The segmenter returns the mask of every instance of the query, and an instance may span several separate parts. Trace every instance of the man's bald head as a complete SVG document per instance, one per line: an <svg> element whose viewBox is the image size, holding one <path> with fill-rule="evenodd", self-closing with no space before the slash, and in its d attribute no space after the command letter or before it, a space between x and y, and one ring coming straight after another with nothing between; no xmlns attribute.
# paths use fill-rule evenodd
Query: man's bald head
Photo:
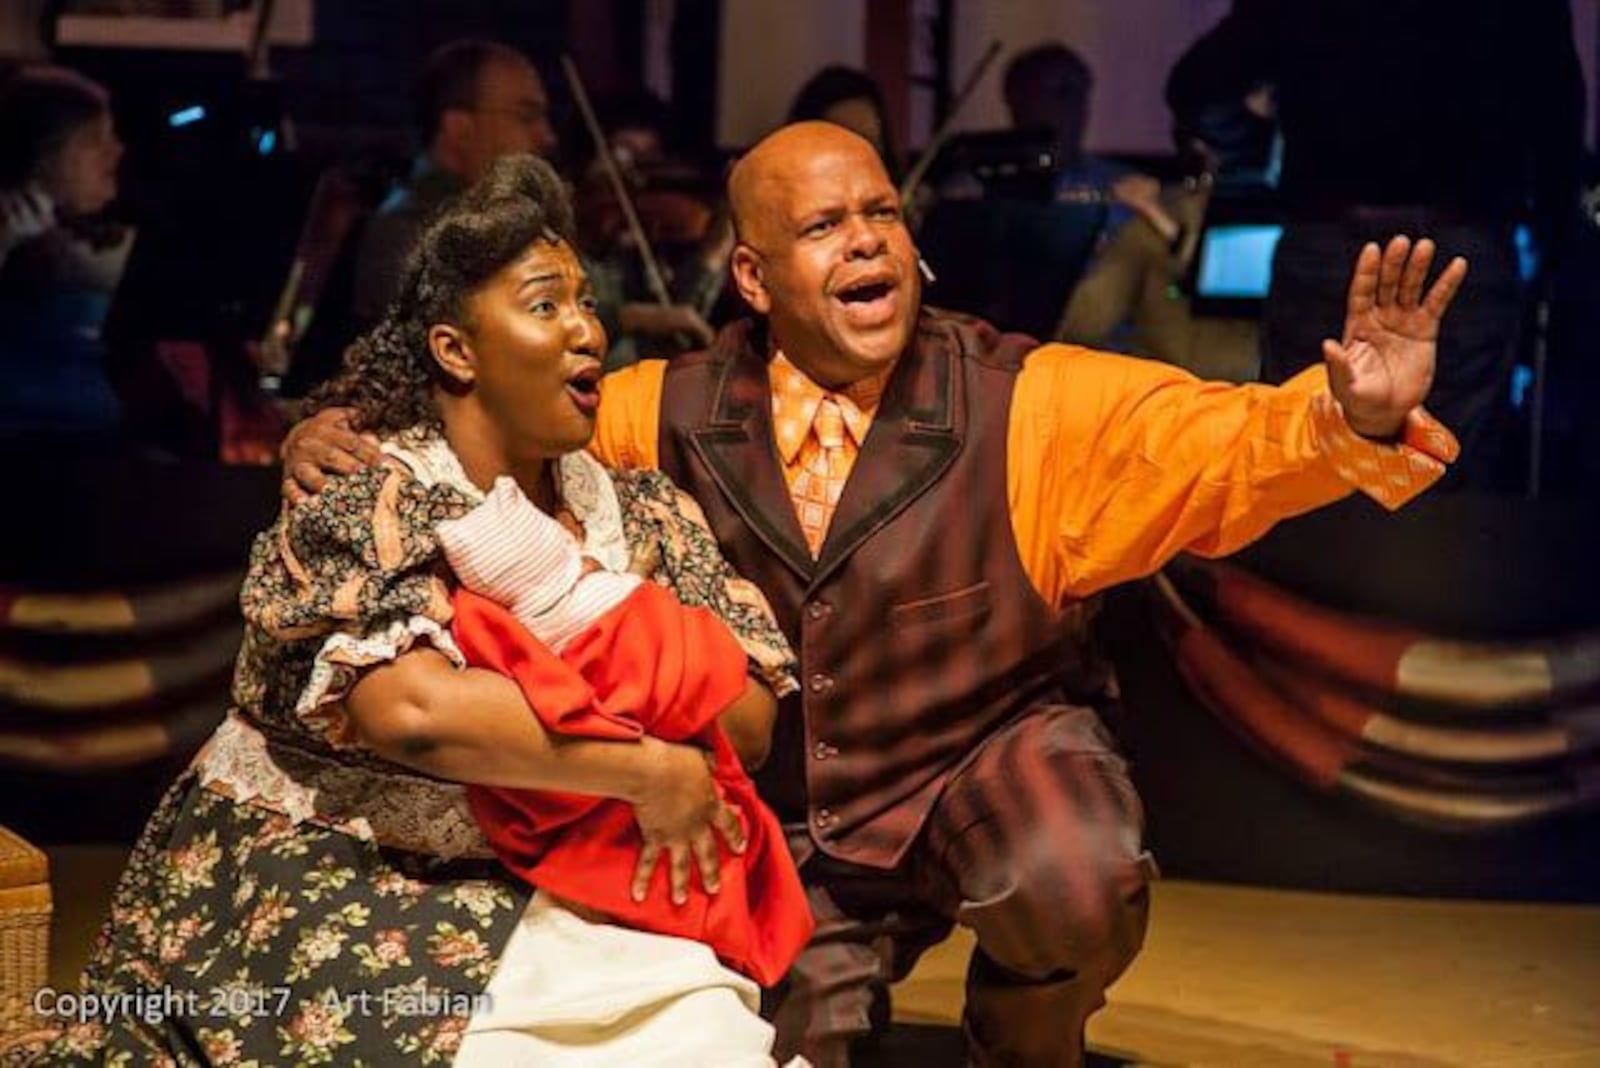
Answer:
<svg viewBox="0 0 1600 1068"><path fill-rule="evenodd" d="M876 150L869 141L837 124L818 120L793 123L782 127L762 139L737 162L728 178L728 193L733 224L739 240L760 246L759 232L766 216L771 216L778 204L773 192L794 177L799 162L826 153L837 153L856 159L859 163L880 175L887 185L890 181Z"/></svg>
<svg viewBox="0 0 1600 1068"><path fill-rule="evenodd" d="M920 279L915 269L916 253L900 211L899 196L871 142L833 123L809 121L787 125L762 140L741 159L729 177L729 202L738 240L730 261L734 281L742 297L769 322L774 341L797 367L823 385L838 387L890 368L909 342L920 299Z"/></svg>

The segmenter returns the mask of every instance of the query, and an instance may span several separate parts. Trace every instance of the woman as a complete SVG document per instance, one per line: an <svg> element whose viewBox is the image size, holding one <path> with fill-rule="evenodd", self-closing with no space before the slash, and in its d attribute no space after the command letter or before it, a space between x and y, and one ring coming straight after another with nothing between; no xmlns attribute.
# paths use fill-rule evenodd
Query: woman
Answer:
<svg viewBox="0 0 1600 1068"><path fill-rule="evenodd" d="M610 475L582 451L593 430L598 364L606 343L571 245L572 217L557 177L540 160L508 157L423 232L390 315L352 349L348 368L321 400L355 408L362 426L382 438L386 462L341 478L316 497L292 505L256 543L242 598L248 627L235 678L236 709L158 808L132 856L85 987L100 996L176 991L182 1012L125 1012L71 1029L53 1052L145 1064L162 1055L218 1063L550 1063L769 1064L770 1028L753 1013L753 988L696 943L611 926L515 883L493 859L466 806L463 784L617 797L630 802L645 840L670 856L674 890L739 837L699 749L645 738L635 742L572 740L547 734L510 678L465 667L450 630L450 585L435 526L468 513L498 477L507 476L544 511L564 519L599 561L625 565L631 550L657 548L663 573L682 602L711 607L733 630L765 685L788 687L789 653L759 593L729 573L697 511L659 475ZM747 724L726 726L760 746L775 705L766 693ZM618 998L637 1008L605 1047L591 1044L613 1023ZM521 1054L520 1035L537 1032L537 1061Z"/></svg>
<svg viewBox="0 0 1600 1068"><path fill-rule="evenodd" d="M18 72L0 88L0 318L8 325L0 344L0 432L107 431L118 425L119 404L105 375L98 335L131 245L130 231L107 222L101 214L117 195L117 172L123 149L114 131L108 93L95 82L62 67L31 67Z"/></svg>

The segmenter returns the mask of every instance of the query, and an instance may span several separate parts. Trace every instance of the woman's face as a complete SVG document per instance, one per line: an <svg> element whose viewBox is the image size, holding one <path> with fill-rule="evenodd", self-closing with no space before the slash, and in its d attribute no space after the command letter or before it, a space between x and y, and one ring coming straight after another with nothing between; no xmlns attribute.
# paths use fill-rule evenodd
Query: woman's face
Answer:
<svg viewBox="0 0 1600 1068"><path fill-rule="evenodd" d="M464 332L472 366L472 393L496 430L508 456L520 458L553 458L584 447L593 435L599 400L599 379L606 338L585 273L568 243L537 240L468 299L470 323Z"/></svg>
<svg viewBox="0 0 1600 1068"><path fill-rule="evenodd" d="M42 180L46 190L64 213L74 215L92 214L105 208L117 195L117 172L124 147L115 132L111 115L108 111L72 131L58 154L47 168Z"/></svg>

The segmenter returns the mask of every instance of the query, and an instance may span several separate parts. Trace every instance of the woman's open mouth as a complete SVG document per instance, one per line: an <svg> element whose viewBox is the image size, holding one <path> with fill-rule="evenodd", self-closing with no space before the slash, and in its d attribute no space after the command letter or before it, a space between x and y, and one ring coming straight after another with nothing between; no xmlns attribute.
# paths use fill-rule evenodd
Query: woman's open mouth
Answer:
<svg viewBox="0 0 1600 1068"><path fill-rule="evenodd" d="M567 394L580 412L589 417L593 417L597 413L600 402L600 385L601 372L598 364L586 368L568 379L566 386Z"/></svg>
<svg viewBox="0 0 1600 1068"><path fill-rule="evenodd" d="M893 320L897 311L895 297L897 286L891 278L874 278L852 283L835 291L834 298L842 307L847 321L853 326L865 328L880 326Z"/></svg>

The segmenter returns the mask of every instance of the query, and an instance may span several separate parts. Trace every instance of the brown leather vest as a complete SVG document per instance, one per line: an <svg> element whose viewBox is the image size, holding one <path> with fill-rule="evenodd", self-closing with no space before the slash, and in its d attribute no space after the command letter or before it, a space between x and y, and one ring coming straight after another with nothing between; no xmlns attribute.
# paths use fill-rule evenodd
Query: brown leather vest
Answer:
<svg viewBox="0 0 1600 1068"><path fill-rule="evenodd" d="M764 590L800 659L800 693L783 700L771 758L756 778L764 796L786 822L806 821L819 848L841 859L877 867L893 867L913 840L944 783L983 738L1030 706L1065 700L1066 662L1058 615L1035 591L1022 566L1009 519L1006 470L1007 427L1016 375L1034 340L925 308L910 347L896 365L816 561L808 553L773 442L765 328L752 320L728 326L709 351L679 358L668 365L661 411L660 457L662 469L700 502L729 561Z"/></svg>

